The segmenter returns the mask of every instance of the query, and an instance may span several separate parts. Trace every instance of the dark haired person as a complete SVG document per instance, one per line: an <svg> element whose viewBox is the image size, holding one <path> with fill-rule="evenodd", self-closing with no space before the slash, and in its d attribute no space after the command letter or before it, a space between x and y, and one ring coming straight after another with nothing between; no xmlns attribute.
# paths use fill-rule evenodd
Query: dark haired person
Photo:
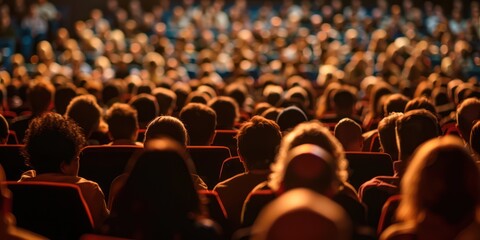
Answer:
<svg viewBox="0 0 480 240"><path fill-rule="evenodd" d="M87 180L78 176L79 164L79 155L82 148L85 144L85 139L80 128L73 122L56 113L47 113L32 121L26 133L25 142L24 154L29 165L34 169L24 173L19 181L42 181L64 183L78 184L92 216L95 228L99 230L109 213L105 202L104 195L98 184L92 181Z"/></svg>
<svg viewBox="0 0 480 240"><path fill-rule="evenodd" d="M179 117L185 126L187 130L189 138L189 145L204 146L209 146L213 141L213 139L217 122L216 121L216 115L215 111L211 108L203 104L197 103L188 103L181 111Z"/></svg>
<svg viewBox="0 0 480 240"><path fill-rule="evenodd" d="M111 141L110 145L133 145L142 146L142 144L136 141L138 133L137 111L127 104L119 103L115 103L107 110L106 117L106 121L109 127L109 135L112 141Z"/></svg>

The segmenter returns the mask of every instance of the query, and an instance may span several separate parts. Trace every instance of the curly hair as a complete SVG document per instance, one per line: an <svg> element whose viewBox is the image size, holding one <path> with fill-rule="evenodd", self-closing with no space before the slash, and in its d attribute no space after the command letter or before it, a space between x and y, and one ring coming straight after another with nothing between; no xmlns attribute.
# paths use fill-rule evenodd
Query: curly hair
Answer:
<svg viewBox="0 0 480 240"><path fill-rule="evenodd" d="M45 173L52 173L61 172L61 164L65 163L69 164L73 159L77 158L82 148L86 142L84 136L80 127L72 121L56 113L46 113L32 120L26 133L25 140L25 146L23 150L23 154L26 159L26 162L36 170L38 174Z"/></svg>
<svg viewBox="0 0 480 240"><path fill-rule="evenodd" d="M313 121L302 123L296 127L282 139L277 157L271 168L272 172L270 176L269 187L276 191L280 189L285 173L286 167L288 164L288 152L295 147L304 144L313 144L322 148L332 155L335 160L333 165L335 166L336 172L335 180L339 184L346 182L348 178L348 161L346 160L343 148L339 141L335 138L329 130L318 121L312 120Z"/></svg>

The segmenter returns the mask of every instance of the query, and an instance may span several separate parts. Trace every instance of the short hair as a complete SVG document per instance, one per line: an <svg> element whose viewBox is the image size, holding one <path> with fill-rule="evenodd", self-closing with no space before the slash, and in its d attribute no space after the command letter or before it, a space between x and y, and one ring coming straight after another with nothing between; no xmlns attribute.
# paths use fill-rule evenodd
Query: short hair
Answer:
<svg viewBox="0 0 480 240"><path fill-rule="evenodd" d="M225 94L230 97L234 99L237 103L240 109L242 109L246 100L248 96L248 90L246 86L237 82L238 83L233 83L225 87Z"/></svg>
<svg viewBox="0 0 480 240"><path fill-rule="evenodd" d="M404 168L408 165L409 158L410 158L417 147L426 141L433 138L440 136L440 130L437 119L432 113L424 109L415 109L417 110L412 110L406 113L402 116L397 119L396 124L396 133L397 143L399 154L399 159L404 161Z"/></svg>
<svg viewBox="0 0 480 240"><path fill-rule="evenodd" d="M65 114L67 108L72 99L76 97L77 95L76 91L75 90L72 86L64 85L66 86L59 87L55 92L54 97L54 101L55 111L61 115Z"/></svg>
<svg viewBox="0 0 480 240"><path fill-rule="evenodd" d="M286 131L291 129L298 125L299 124L308 121L308 119L306 115L301 109L296 106L291 106L282 110L279 114L276 120L277 123L280 127L281 131Z"/></svg>
<svg viewBox="0 0 480 240"><path fill-rule="evenodd" d="M216 126L216 114L214 110L207 106L203 104L195 103L188 103L181 111L179 117L184 124L187 130L189 138L189 145L209 145L211 139L214 134Z"/></svg>
<svg viewBox="0 0 480 240"><path fill-rule="evenodd" d="M396 123L397 119L404 115L400 113L393 112L388 116L384 117L378 124L378 134L381 147L384 152L390 155L393 160L398 160L398 150L396 138Z"/></svg>
<svg viewBox="0 0 480 240"><path fill-rule="evenodd" d="M402 113L405 111L405 107L409 101L408 97L404 96L405 95L398 93L394 93L396 94L392 94L387 97L386 98L384 104L384 113L387 117L392 112Z"/></svg>
<svg viewBox="0 0 480 240"><path fill-rule="evenodd" d="M407 112L416 109L423 109L427 110L433 114L433 115L437 116L437 113L435 107L432 102L425 97L419 97L411 100L406 104L404 112Z"/></svg>
<svg viewBox="0 0 480 240"><path fill-rule="evenodd" d="M474 213L479 203L479 197L480 181L478 167L461 140L455 136L444 136L444 137L433 139L422 145L415 153L401 182L402 200L397 211L397 216L399 219L413 224L418 223L418 216L428 212L433 213L443 218L450 224L457 224L463 221Z"/></svg>
<svg viewBox="0 0 480 240"><path fill-rule="evenodd" d="M66 117L71 119L76 122L83 131L83 132L87 139L98 127L101 120L102 114L102 110L96 101L95 97L92 95L81 95L83 96L78 96L73 99L68 106L65 115Z"/></svg>
<svg viewBox="0 0 480 240"><path fill-rule="evenodd" d="M138 117L138 121L140 125L142 128L148 124L153 119L158 116L159 111L159 107L155 97L149 94L144 93L136 96L131 99L129 103L131 106L137 110Z"/></svg>
<svg viewBox="0 0 480 240"><path fill-rule="evenodd" d="M8 122L3 115L0 114L0 143L2 143L2 141L7 141L9 133L9 126Z"/></svg>
<svg viewBox="0 0 480 240"><path fill-rule="evenodd" d="M46 111L47 111L51 103L53 96L53 94L54 90L52 85L43 81L39 81L33 85L28 89L28 93L27 98L32 110L33 114L37 115Z"/></svg>
<svg viewBox="0 0 480 240"><path fill-rule="evenodd" d="M138 129L137 111L127 104L121 103L115 103L107 110L105 119L109 127L109 132L113 139L130 139L133 137L135 137Z"/></svg>
<svg viewBox="0 0 480 240"><path fill-rule="evenodd" d="M267 169L274 160L278 150L282 137L279 126L273 121L260 116L254 116L253 118L243 124L236 137L239 153L243 157L248 169Z"/></svg>
<svg viewBox="0 0 480 240"><path fill-rule="evenodd" d="M350 91L343 87L334 91L333 95L331 95L331 99L330 102L334 104L333 105L335 111L343 111L341 112L348 111L353 111L353 109L357 100L355 95Z"/></svg>
<svg viewBox="0 0 480 240"><path fill-rule="evenodd" d="M23 152L27 162L31 166L36 170L38 174L47 173L56 173L61 172L61 164L66 163L68 164L76 158L85 144L85 139L79 126L72 121L56 113L49 112L42 115L32 120L26 133L25 140L25 146Z"/></svg>
<svg viewBox="0 0 480 240"><path fill-rule="evenodd" d="M301 123L286 135L282 139L277 157L271 167L272 172L270 176L269 186L275 191L279 190L284 178L286 168L289 163L288 152L295 147L304 144L313 144L318 146L323 149L331 155L333 160L332 164L336 172L334 181L337 185L347 181L348 175L348 170L347 172L348 165L343 148L339 141L333 136L329 129L322 125L319 121L314 120L309 122Z"/></svg>
<svg viewBox="0 0 480 240"><path fill-rule="evenodd" d="M174 109L175 109L177 98L177 94L173 91L169 89L159 87L153 90L153 94L155 97L159 106L159 115L172 115Z"/></svg>
<svg viewBox="0 0 480 240"><path fill-rule="evenodd" d="M334 132L335 137L338 139L344 148L345 151L361 151L361 149L356 149L362 146L363 141L362 132L362 127L358 123L353 120L349 118L343 118L335 125ZM360 145L356 146L354 145L360 143Z"/></svg>
<svg viewBox="0 0 480 240"><path fill-rule="evenodd" d="M235 122L238 118L240 114L238 105L235 100L229 97L224 96L220 96L212 99L208 102L208 106L212 108L215 112L217 117L217 122L216 129L227 129L225 130L233 129Z"/></svg>
<svg viewBox="0 0 480 240"><path fill-rule="evenodd" d="M457 121L457 126L463 138L467 143L470 139L470 132L475 120L480 119L480 100L475 98L469 98L464 101L458 106L456 115Z"/></svg>
<svg viewBox="0 0 480 240"><path fill-rule="evenodd" d="M151 139L153 139L166 136L171 138L177 141L184 146L186 146L188 138L187 131L183 123L178 119L174 117L168 116L159 116L150 122L147 126L144 139L144 144Z"/></svg>
<svg viewBox="0 0 480 240"><path fill-rule="evenodd" d="M281 108L274 107L270 107L261 114L261 116L266 118L267 119L275 121L278 117L278 116L283 109Z"/></svg>

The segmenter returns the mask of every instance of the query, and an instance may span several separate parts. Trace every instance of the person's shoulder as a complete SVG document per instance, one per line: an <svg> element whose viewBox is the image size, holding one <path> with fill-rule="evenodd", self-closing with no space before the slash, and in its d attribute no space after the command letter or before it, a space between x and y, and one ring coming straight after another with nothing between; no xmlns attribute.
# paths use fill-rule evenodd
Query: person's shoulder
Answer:
<svg viewBox="0 0 480 240"><path fill-rule="evenodd" d="M207 218L204 218L196 220L193 227L194 227L192 234L192 239L201 240L213 240L220 239L220 229L217 223Z"/></svg>
<svg viewBox="0 0 480 240"><path fill-rule="evenodd" d="M228 186L233 184L243 178L246 174L244 173L240 173L221 182L217 183L218 184L214 187L214 191L218 191L216 190L223 188L227 188Z"/></svg>

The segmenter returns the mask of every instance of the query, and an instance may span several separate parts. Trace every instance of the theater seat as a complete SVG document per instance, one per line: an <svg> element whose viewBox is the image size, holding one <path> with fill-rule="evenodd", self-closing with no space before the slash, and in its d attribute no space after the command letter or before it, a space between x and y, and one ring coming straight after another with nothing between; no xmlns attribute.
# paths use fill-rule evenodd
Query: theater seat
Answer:
<svg viewBox="0 0 480 240"><path fill-rule="evenodd" d="M17 221L17 226L24 228L52 239L78 239L82 234L93 232L93 222L89 210L78 186L73 184L44 182L7 182L8 187L12 193L12 212L15 216Z"/></svg>
<svg viewBox="0 0 480 240"><path fill-rule="evenodd" d="M221 146L187 146L187 149L195 165L198 174L205 182L208 186L211 191L219 181L219 174L224 160L231 157L230 151L227 147Z"/></svg>
<svg viewBox="0 0 480 240"><path fill-rule="evenodd" d="M238 174L240 174L246 172L246 168L243 162L241 161L239 157L233 157L226 159L222 164L222 165L219 176L219 182L221 182L234 176Z"/></svg>
<svg viewBox="0 0 480 240"><path fill-rule="evenodd" d="M276 197L275 193L271 190L258 190L250 193L247 197L244 202L242 213L242 227L248 227L252 226L254 222L263 208L269 203L275 199Z"/></svg>
<svg viewBox="0 0 480 240"><path fill-rule="evenodd" d="M388 198L383 207L382 210L379 221L377 231L378 236L387 228L391 225L395 223L396 223L395 216L396 211L399 205L401 200L401 196L399 195L395 195Z"/></svg>
<svg viewBox="0 0 480 240"><path fill-rule="evenodd" d="M216 129L214 138L213 143L212 145L219 146L224 146L229 148L232 155L233 156L237 156L237 142L236 138L235 138L238 132L237 130L217 130Z"/></svg>
<svg viewBox="0 0 480 240"><path fill-rule="evenodd" d="M393 162L389 154L384 153L374 152L346 152L346 157L349 163L349 181L356 190L365 182L377 176L392 176L394 172L393 171Z"/></svg>
<svg viewBox="0 0 480 240"><path fill-rule="evenodd" d="M124 171L128 161L136 151L141 151L142 147L130 145L117 145L113 146L88 146L82 149L80 156L80 161L79 176L97 182L100 186L105 195L105 199L108 199L109 190L113 179L122 174Z"/></svg>

